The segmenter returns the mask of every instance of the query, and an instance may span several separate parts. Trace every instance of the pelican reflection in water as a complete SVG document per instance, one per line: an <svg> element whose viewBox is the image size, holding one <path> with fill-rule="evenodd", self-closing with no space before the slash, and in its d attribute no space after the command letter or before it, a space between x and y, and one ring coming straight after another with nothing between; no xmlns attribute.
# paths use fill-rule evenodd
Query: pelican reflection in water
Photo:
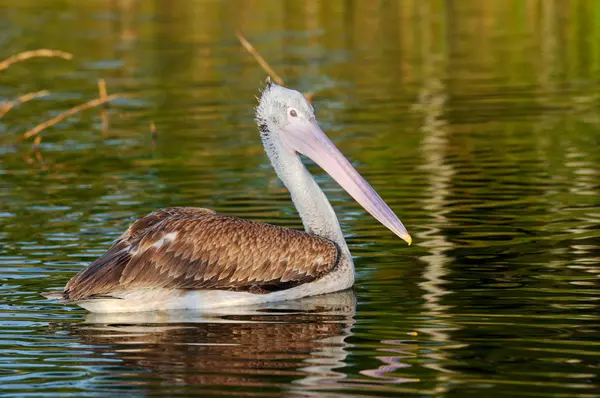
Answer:
<svg viewBox="0 0 600 398"><path fill-rule="evenodd" d="M344 290L352 286L355 278L353 261L334 211L326 197L300 159L300 154L309 157L329 174L359 203L374 217L398 236L411 244L411 238L401 221L339 151L320 128L311 105L300 92L275 85L268 80L256 111L256 118L265 150L277 174L287 188L303 222L305 232L245 220L201 208L175 207L157 210L133 223L107 252L71 279L63 291L46 293L46 297L58 299L65 303L75 303L93 312L124 312L171 309L200 309L290 300Z"/></svg>
<svg viewBox="0 0 600 398"><path fill-rule="evenodd" d="M59 326L86 348L86 357L70 357L79 366L86 366L87 357L95 375L87 381L92 389L98 385L105 389L112 387L108 380L118 378L115 388L133 388L132 392L147 387L168 386L171 394L197 394L196 386L203 386L203 394L211 394L205 388L227 386L258 390L282 388L305 392L306 387L332 386L345 380L347 376L343 371L350 346L345 340L352 335L356 302L355 293L351 290L290 301L242 307L224 307L207 312L189 311L177 311L126 313L87 313L84 323L67 323ZM118 363L118 374L109 366L98 366L98 360L107 358Z"/></svg>

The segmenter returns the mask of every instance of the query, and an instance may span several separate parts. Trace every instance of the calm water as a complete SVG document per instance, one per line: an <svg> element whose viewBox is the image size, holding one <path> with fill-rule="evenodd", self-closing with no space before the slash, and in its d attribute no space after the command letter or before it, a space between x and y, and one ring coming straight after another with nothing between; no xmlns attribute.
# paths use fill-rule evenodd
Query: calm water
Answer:
<svg viewBox="0 0 600 398"><path fill-rule="evenodd" d="M52 95L15 108L0 120L0 394L7 396L212 395L245 394L249 396L470 396L600 396L600 111L600 2L542 0L357 2L333 1L268 2L0 1L0 59L24 50L46 47L72 52L74 60L35 59L0 72L0 99L11 99L27 92L48 89ZM291 87L316 92L314 104L324 129L398 214L415 238L410 248L370 217L322 172L311 166L337 211L357 266L356 291L294 302L204 314L184 312L103 317L47 301L38 292L59 287L101 253L135 218L162 206L190 205L300 229L301 225L288 196L269 165L252 120L254 101L265 75L234 37L241 29ZM19 136L36 124L97 95L97 79L106 78L109 92L130 94L110 108L109 127L104 133L100 110L87 111L44 132L39 153L31 152L31 141L19 144ZM158 139L153 149L149 123L157 125Z"/></svg>

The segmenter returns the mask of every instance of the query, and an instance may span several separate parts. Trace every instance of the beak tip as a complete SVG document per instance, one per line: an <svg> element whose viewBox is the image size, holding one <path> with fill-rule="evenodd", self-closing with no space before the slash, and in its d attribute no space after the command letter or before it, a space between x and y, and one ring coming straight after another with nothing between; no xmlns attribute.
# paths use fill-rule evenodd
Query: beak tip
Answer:
<svg viewBox="0 0 600 398"><path fill-rule="evenodd" d="M402 239L407 242L409 246L412 244L412 238L410 234L406 233L403 234L398 236Z"/></svg>

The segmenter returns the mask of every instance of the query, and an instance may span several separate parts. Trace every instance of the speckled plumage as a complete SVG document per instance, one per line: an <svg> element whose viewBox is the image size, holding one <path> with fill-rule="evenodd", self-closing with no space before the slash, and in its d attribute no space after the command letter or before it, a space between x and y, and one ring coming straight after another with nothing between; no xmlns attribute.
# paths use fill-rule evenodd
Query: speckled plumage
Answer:
<svg viewBox="0 0 600 398"><path fill-rule="evenodd" d="M335 268L339 258L339 250L336 244L327 239L304 232L222 215L207 209L183 207L175 207L155 211L133 223L106 253L70 280L65 288L63 298L68 301L78 301L98 297L111 297L113 293L142 288L158 288L192 290L203 289L234 290L260 294L286 289L314 281Z"/></svg>

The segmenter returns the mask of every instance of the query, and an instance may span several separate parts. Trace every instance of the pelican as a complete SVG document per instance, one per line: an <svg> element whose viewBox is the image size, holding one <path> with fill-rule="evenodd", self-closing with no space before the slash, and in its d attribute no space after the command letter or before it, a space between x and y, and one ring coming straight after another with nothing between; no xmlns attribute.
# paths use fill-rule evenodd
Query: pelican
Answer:
<svg viewBox="0 0 600 398"><path fill-rule="evenodd" d="M264 148L277 174L291 194L291 198L301 218L305 231L294 230L220 214L210 209L189 207L173 207L156 210L134 222L103 255L73 277L62 291L46 292L45 297L79 305L89 311L103 313L182 309L203 309L284 301L345 290L353 286L355 278L353 261L335 213L327 198L301 160L300 153L311 159L331 176L376 219L410 245L412 240L403 224L389 207L353 167L319 127L312 105L300 92L272 83L267 79L255 115Z"/></svg>

